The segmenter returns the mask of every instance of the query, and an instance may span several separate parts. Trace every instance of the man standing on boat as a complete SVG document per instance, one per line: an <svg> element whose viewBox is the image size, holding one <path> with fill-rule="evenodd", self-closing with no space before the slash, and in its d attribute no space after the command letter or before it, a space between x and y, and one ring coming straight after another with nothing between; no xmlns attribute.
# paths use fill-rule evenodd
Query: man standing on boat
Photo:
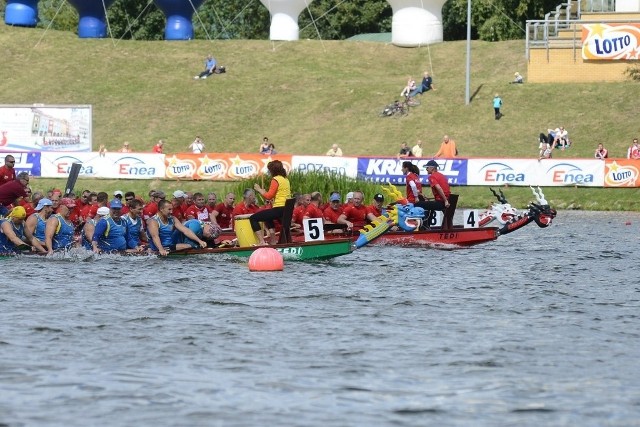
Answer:
<svg viewBox="0 0 640 427"><path fill-rule="evenodd" d="M0 216L5 216L19 197L27 197L26 189L29 184L29 176L28 172L20 172L16 177L16 179L5 183L0 186Z"/></svg>
<svg viewBox="0 0 640 427"><path fill-rule="evenodd" d="M414 203L414 206L421 207L425 210L425 218L429 218L431 214L431 211L443 211L451 205L449 204L450 188L446 176L439 172L438 171L438 163L434 160L430 160L425 167L429 175L428 178L434 198L434 200L421 201Z"/></svg>

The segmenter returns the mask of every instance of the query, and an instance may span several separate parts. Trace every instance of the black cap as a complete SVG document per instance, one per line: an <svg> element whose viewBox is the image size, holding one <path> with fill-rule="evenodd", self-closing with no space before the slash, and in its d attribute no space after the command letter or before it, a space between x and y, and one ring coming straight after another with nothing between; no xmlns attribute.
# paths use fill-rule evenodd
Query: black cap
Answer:
<svg viewBox="0 0 640 427"><path fill-rule="evenodd" d="M430 167L435 167L437 170L439 166L438 163L434 160L429 160L425 166L425 168Z"/></svg>
<svg viewBox="0 0 640 427"><path fill-rule="evenodd" d="M379 202L383 202L384 200L384 196L381 194L379 193L374 195L374 200L378 201Z"/></svg>

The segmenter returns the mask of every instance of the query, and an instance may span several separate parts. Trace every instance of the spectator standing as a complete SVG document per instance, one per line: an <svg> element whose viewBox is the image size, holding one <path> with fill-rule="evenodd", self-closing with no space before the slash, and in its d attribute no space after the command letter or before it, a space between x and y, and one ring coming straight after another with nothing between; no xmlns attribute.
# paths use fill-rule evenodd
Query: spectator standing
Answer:
<svg viewBox="0 0 640 427"><path fill-rule="evenodd" d="M123 144L122 148L118 151L124 153L130 153L134 151L130 148L130 145L128 141L125 141Z"/></svg>
<svg viewBox="0 0 640 427"><path fill-rule="evenodd" d="M433 157L455 158L457 156L458 152L455 140L450 139L448 135L444 135L443 140L439 149L437 153Z"/></svg>
<svg viewBox="0 0 640 427"><path fill-rule="evenodd" d="M16 180L16 175L14 167L15 167L15 157L11 155L6 155L4 161L4 165L0 169L0 185L4 184L8 182Z"/></svg>
<svg viewBox="0 0 640 427"><path fill-rule="evenodd" d="M155 153L161 154L163 153L163 149L164 141L161 139L160 139L157 144L155 144L152 150Z"/></svg>
<svg viewBox="0 0 640 427"><path fill-rule="evenodd" d="M595 151L595 158L604 160L604 159L608 158L608 150L604 147L602 143L599 143L596 150Z"/></svg>
<svg viewBox="0 0 640 427"><path fill-rule="evenodd" d="M408 147L407 143L402 143L398 154L398 158L404 158L413 157L413 155L410 148Z"/></svg>
<svg viewBox="0 0 640 427"><path fill-rule="evenodd" d="M423 143L422 140L418 140L415 146L411 148L411 153L412 151L413 156L420 158L423 156L423 151L422 147Z"/></svg>
<svg viewBox="0 0 640 427"><path fill-rule="evenodd" d="M188 149L191 149L193 154L200 154L204 152L205 146L200 136L196 136L195 140L189 145Z"/></svg>
<svg viewBox="0 0 640 427"><path fill-rule="evenodd" d="M326 155L329 156L336 157L340 157L343 155L342 151L337 144L333 144L331 148L327 151Z"/></svg>
<svg viewBox="0 0 640 427"><path fill-rule="evenodd" d="M495 120L499 120L502 116L502 114L500 110L502 106L503 102L501 98L500 99L499 94L496 93L493 99L493 105L495 116Z"/></svg>
<svg viewBox="0 0 640 427"><path fill-rule="evenodd" d="M632 144L629 148L627 154L627 159L640 159L640 147L638 143L638 138L634 138Z"/></svg>

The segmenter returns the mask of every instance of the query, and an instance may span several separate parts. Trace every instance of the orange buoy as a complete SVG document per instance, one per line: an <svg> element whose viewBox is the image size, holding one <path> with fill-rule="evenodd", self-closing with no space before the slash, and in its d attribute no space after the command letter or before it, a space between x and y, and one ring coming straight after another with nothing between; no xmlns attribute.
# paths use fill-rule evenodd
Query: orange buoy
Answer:
<svg viewBox="0 0 640 427"><path fill-rule="evenodd" d="M262 247L255 250L251 255L249 259L249 271L282 271L284 267L284 262L282 254L275 249L267 247Z"/></svg>

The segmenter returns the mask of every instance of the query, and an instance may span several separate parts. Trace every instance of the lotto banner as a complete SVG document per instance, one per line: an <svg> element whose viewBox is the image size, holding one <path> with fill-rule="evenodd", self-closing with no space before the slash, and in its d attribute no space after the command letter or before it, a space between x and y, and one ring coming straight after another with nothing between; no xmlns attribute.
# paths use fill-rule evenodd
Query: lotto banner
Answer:
<svg viewBox="0 0 640 427"><path fill-rule="evenodd" d="M420 179L423 184L427 184L427 176L425 168L426 164L430 159L416 158L399 159L395 158L358 158L358 175L363 178L374 182L389 183L397 185L405 185L406 181L405 176L402 171L402 163L407 160L417 165L420 170ZM467 185L467 159L436 159L439 165L439 171L447 177L449 184L454 185Z"/></svg>
<svg viewBox="0 0 640 427"><path fill-rule="evenodd" d="M615 159L617 160L607 160L605 164L605 168L604 187L640 187L640 160Z"/></svg>
<svg viewBox="0 0 640 427"><path fill-rule="evenodd" d="M73 163L81 163L80 177L112 178L119 179L152 179L165 177L164 155L152 153L107 153L102 156L95 152L88 153L41 153L41 160L42 176L48 178L67 178Z"/></svg>
<svg viewBox="0 0 640 427"><path fill-rule="evenodd" d="M0 151L45 152L89 152L92 148L92 109L90 105L35 105L31 106L19 105L0 105Z"/></svg>
<svg viewBox="0 0 640 427"><path fill-rule="evenodd" d="M640 53L640 24L631 23L623 24L599 24L584 24L582 30L582 58L586 60L638 60Z"/></svg>
<svg viewBox="0 0 640 427"><path fill-rule="evenodd" d="M595 187L602 187L604 183L604 161L595 159L570 159L564 160L546 159L538 161L537 159L468 159L468 185L486 185L501 186L505 185L520 186L538 185L543 186L569 186L573 185Z"/></svg>
<svg viewBox="0 0 640 427"><path fill-rule="evenodd" d="M282 155L266 156L258 154L224 153L205 153L201 154L180 153L173 155L165 155L165 176L169 179L183 179L229 181L244 179L267 174L266 165L273 160L281 160L287 172L291 170L292 159L291 155Z"/></svg>

